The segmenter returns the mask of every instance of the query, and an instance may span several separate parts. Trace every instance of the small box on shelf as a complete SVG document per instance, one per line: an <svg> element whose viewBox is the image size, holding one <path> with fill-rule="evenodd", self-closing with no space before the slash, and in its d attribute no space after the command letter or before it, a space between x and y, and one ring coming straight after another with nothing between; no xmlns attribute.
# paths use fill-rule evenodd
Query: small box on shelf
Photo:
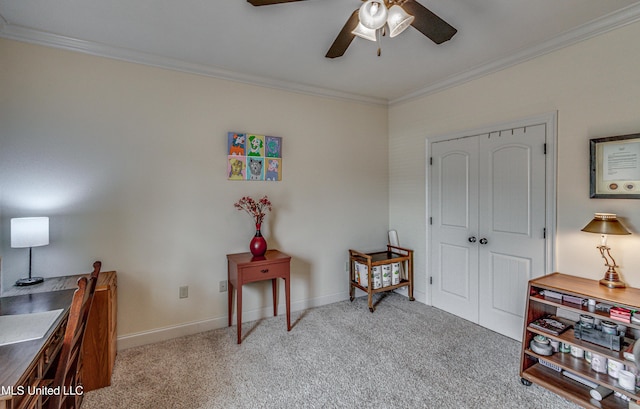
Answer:
<svg viewBox="0 0 640 409"><path fill-rule="evenodd" d="M587 328L579 324L574 327L574 334L575 338L590 342L603 347L608 348L614 351L621 351L624 345L624 337L618 334L612 334L606 333L596 328Z"/></svg>
<svg viewBox="0 0 640 409"><path fill-rule="evenodd" d="M563 323L554 316L550 315L546 315L542 317L529 323L529 326L535 328L553 335L559 335L566 330L572 326Z"/></svg>
<svg viewBox="0 0 640 409"><path fill-rule="evenodd" d="M583 304L584 300L584 298L574 296L565 294L563 294L562 297L563 301L573 304L577 304L575 305L580 306Z"/></svg>
<svg viewBox="0 0 640 409"><path fill-rule="evenodd" d="M563 296L563 294L555 291L547 290L545 290L540 292L540 294L544 296L546 298L551 298L553 299L562 300Z"/></svg>

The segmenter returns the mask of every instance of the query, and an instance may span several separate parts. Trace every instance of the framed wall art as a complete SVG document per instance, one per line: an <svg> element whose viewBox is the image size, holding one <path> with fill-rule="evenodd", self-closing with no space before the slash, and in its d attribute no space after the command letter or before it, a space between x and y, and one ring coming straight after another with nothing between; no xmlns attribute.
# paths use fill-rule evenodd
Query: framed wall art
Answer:
<svg viewBox="0 0 640 409"><path fill-rule="evenodd" d="M640 199L640 134L625 135L590 139L590 198L599 198Z"/></svg>
<svg viewBox="0 0 640 409"><path fill-rule="evenodd" d="M228 180L257 181L282 181L282 138L278 137L247 133L228 132L227 137L227 144L228 148L227 155L227 176Z"/></svg>

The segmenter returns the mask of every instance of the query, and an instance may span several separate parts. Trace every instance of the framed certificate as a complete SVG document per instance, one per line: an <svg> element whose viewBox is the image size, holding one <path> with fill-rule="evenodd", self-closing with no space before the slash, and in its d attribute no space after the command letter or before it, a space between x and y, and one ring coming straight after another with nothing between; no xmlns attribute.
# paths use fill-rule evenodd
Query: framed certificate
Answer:
<svg viewBox="0 0 640 409"><path fill-rule="evenodd" d="M618 136L590 139L590 198L609 198L640 199L640 134Z"/></svg>

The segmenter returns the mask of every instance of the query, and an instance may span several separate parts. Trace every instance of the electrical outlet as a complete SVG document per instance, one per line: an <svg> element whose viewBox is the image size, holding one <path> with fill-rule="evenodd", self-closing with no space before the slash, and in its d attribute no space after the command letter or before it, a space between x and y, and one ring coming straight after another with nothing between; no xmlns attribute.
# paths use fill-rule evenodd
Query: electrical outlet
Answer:
<svg viewBox="0 0 640 409"><path fill-rule="evenodd" d="M179 288L179 298L188 298L188 286L182 286L180 287Z"/></svg>
<svg viewBox="0 0 640 409"><path fill-rule="evenodd" d="M227 284L228 284L226 280L224 280L219 282L219 292L226 292L227 290Z"/></svg>

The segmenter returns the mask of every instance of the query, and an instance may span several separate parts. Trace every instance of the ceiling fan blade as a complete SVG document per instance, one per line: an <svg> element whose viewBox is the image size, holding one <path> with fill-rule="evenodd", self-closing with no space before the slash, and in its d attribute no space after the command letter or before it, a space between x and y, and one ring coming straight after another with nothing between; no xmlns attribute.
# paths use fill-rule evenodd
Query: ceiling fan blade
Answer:
<svg viewBox="0 0 640 409"><path fill-rule="evenodd" d="M349 46L353 40L355 36L352 32L356 27L358 25L359 21L358 13L359 9L356 9L349 18L336 38L325 56L327 58L332 58L341 57L346 51Z"/></svg>
<svg viewBox="0 0 640 409"><path fill-rule="evenodd" d="M254 6L260 6L276 4L292 2L303 1L304 0L247 0L248 2Z"/></svg>
<svg viewBox="0 0 640 409"><path fill-rule="evenodd" d="M437 44L440 44L451 39L456 34L457 30L425 7L413 0L407 0L401 7L408 13L414 16L415 18L411 25L430 39Z"/></svg>

